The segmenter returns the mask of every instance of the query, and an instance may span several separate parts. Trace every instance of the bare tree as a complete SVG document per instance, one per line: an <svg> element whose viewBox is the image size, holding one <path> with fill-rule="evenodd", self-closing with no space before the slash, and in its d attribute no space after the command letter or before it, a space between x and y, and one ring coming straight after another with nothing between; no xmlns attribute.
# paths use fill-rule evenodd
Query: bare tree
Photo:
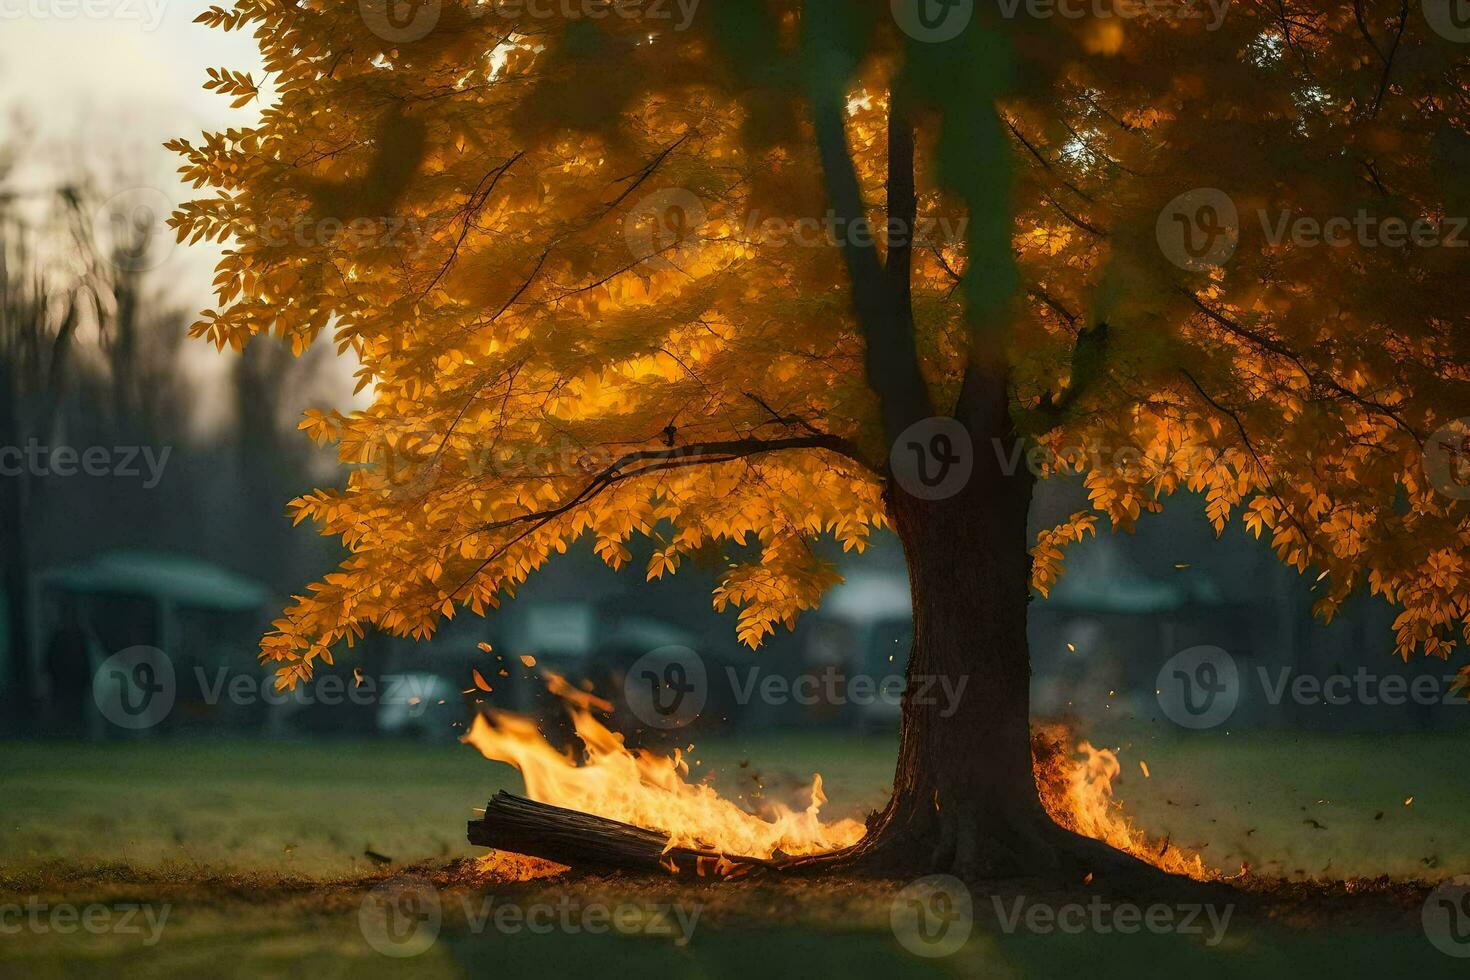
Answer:
<svg viewBox="0 0 1470 980"><path fill-rule="evenodd" d="M35 251L35 232L14 212L11 201L0 201L0 449L10 460L0 460L0 571L7 614L6 640L10 653L8 686L15 713L22 720L29 716L35 684L31 652L30 594L31 590L30 506L33 475L25 463L27 448L34 442L46 442L53 436L67 383L79 325L83 318L83 289L78 283L44 269Z"/></svg>

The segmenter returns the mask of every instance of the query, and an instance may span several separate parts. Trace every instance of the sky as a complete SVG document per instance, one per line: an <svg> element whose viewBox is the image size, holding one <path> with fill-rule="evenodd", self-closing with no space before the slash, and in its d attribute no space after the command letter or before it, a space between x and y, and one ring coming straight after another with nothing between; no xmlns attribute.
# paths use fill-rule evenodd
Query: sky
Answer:
<svg viewBox="0 0 1470 980"><path fill-rule="evenodd" d="M202 90L207 66L259 72L259 57L249 32L227 33L191 23L209 4L204 0L0 0L0 91L9 108L19 103L49 139L102 140L109 146L152 148L163 162L169 156L158 147L166 138L207 128L253 121L253 109L229 110L228 100Z"/></svg>
<svg viewBox="0 0 1470 980"><path fill-rule="evenodd" d="M257 110L253 106L231 111L227 99L202 89L207 66L259 72L260 57L248 32L227 33L192 23L208 5L206 0L0 0L0 143L10 144L26 132L37 147L16 182L27 191L44 191L67 179L80 167L88 167L110 191L142 187L159 192L173 203L193 197L192 189L178 183L175 171L179 161L161 145L177 135L195 139L201 131L255 123ZM206 299L213 254L182 249L168 256L158 278L193 301Z"/></svg>
<svg viewBox="0 0 1470 980"><path fill-rule="evenodd" d="M81 169L94 174L109 193L138 194L171 206L205 193L178 182L178 158L161 144L180 135L195 141L203 131L251 125L259 119L255 105L231 110L228 98L203 90L207 67L247 71L260 80L260 58L249 30L229 33L192 23L210 4L209 0L0 0L0 147L26 138L34 145L14 183L21 192L42 193L73 177ZM202 243L169 247L152 274L151 285L193 313L212 304L211 283L219 246ZM185 346L190 373L207 377L228 370L230 354L217 354L211 345L199 341ZM334 401L345 406L352 386L346 382ZM215 416L217 406L200 406L201 414Z"/></svg>

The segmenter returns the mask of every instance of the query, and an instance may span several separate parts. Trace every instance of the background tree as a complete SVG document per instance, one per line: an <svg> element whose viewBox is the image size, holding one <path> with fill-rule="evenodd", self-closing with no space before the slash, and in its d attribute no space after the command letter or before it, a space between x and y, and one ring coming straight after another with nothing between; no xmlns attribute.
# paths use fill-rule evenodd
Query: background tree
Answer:
<svg viewBox="0 0 1470 980"><path fill-rule="evenodd" d="M47 266L42 251L58 247L65 253L79 244L75 236L86 214L79 190L65 186L42 202L39 229L14 188L0 192L0 447L11 447L24 455L32 444L50 445L58 432L69 387L73 381L79 330L97 321L95 304L101 293L94 278L62 267L61 272ZM11 713L20 720L29 718L36 681L29 653L32 647L31 605L35 477L26 465L8 461L15 471L0 474L0 576L3 586L6 648L10 651L7 685ZM18 149L11 146L0 157L0 187L7 185Z"/></svg>
<svg viewBox="0 0 1470 980"><path fill-rule="evenodd" d="M35 699L48 689L29 652L45 654L54 630L85 628L74 609L49 604L35 589L36 571L116 548L171 550L209 557L268 580L282 590L339 553L329 541L290 540L283 504L290 494L333 477L336 469L307 443L289 439L303 405L332 397L324 366L331 352L298 359L262 343L240 358L232 379L236 405L213 430L203 419L219 408L186 361L188 314L164 283L156 229L142 223L137 194L105 190L125 183L118 174L100 177L64 160L65 153L35 145L21 136L0 149L0 503L0 661L4 661L5 729L29 733L45 727ZM59 472L52 455L63 447L79 457L95 446L136 474ZM140 479L139 446L161 467ZM37 175L60 172L69 177L57 184Z"/></svg>
<svg viewBox="0 0 1470 980"><path fill-rule="evenodd" d="M292 535L290 521L284 517L283 501L329 474L340 475L314 446L293 437L295 425L305 407L332 396L327 380L331 352L317 349L298 358L280 343L265 342L249 346L234 364L231 378L234 424L230 447L233 456L228 493L242 505L234 526L254 547L234 547L242 569L286 595L300 580L287 577L302 568L317 567L341 554L335 544Z"/></svg>
<svg viewBox="0 0 1470 980"><path fill-rule="evenodd" d="M1218 530L1237 516L1291 565L1318 576L1324 616L1362 585L1399 604L1398 648L1445 656L1470 627L1466 505L1427 480L1421 458L1466 401L1466 251L1452 247L1318 246L1271 230L1279 214L1451 222L1464 211L1465 56L1402 3L1236 2L1221 22L1190 4L1133 17L1003 18L985 10L947 40L926 32L916 6L865 0L755 0L702 5L686 31L646 17L565 20L447 1L405 26L353 5L242 0L201 19L260 37L274 98L259 127L175 142L187 180L219 191L174 215L180 236L233 241L218 273L218 303L194 329L223 347L275 332L302 350L330 326L375 398L363 413L309 413L303 427L359 467L345 491L316 491L292 506L351 549L341 568L295 601L262 646L289 685L371 625L421 637L462 606L483 614L582 534L616 567L635 533L658 542L647 574L666 575L697 549L718 548L728 564L713 601L739 609L738 633L750 645L818 602L837 576L810 546L823 533L859 550L875 526L896 530L910 566L916 628L909 675L968 676L968 695L954 716L907 698L893 799L845 861L977 873L1128 870L1129 862L1052 825L1037 802L1028 729L1027 600L1058 577L1065 545L1095 530L1099 516L1124 529L1182 487L1200 493ZM1028 541L1033 479L1015 454L1031 444L1050 450L1042 475L1082 471L1094 508ZM931 491L911 468L925 448L965 461L957 485ZM261 94L253 78L218 72L209 85L240 101ZM1127 466L1065 447L1134 447ZM813 221L839 231L813 248L797 240Z"/></svg>

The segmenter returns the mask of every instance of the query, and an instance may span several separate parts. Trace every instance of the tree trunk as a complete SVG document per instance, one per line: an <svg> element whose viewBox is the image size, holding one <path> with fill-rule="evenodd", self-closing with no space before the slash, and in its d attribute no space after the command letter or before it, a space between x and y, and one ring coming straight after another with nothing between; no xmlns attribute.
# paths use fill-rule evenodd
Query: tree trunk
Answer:
<svg viewBox="0 0 1470 980"><path fill-rule="evenodd" d="M904 548L911 585L914 628L893 793L886 808L870 820L867 836L851 850L801 863L813 869L832 863L890 874L950 873L967 880L1036 876L1071 885L1092 879L1152 893L1194 894L1195 883L1056 824L1044 810L1036 782L1030 721L1030 663L1026 629L1032 563L1027 522L1035 481L1025 466L1006 411L988 413L995 424L974 426L974 473L956 495L939 501L918 500L891 481L887 511Z"/></svg>
<svg viewBox="0 0 1470 980"><path fill-rule="evenodd" d="M27 476L22 465L21 472L10 475L0 474L0 601L4 607L6 627L5 645L10 658L3 697L10 717L22 730L33 716L34 680L30 616L30 564L28 530L26 520ZM0 362L0 446L23 450L14 364Z"/></svg>
<svg viewBox="0 0 1470 980"><path fill-rule="evenodd" d="M27 534L23 516L21 476L0 476L0 597L6 624L4 645L10 657L5 686L8 715L16 725L23 728L33 717L34 678L30 616L30 575Z"/></svg>
<svg viewBox="0 0 1470 980"><path fill-rule="evenodd" d="M902 720L900 751L892 799L861 847L875 857L972 875L1005 873L1032 867L1039 856L1049 860L1052 825L1041 806L1033 773L1029 719L1030 668L1026 629L1030 566L1027 520L1034 482L1023 466L1008 475L996 454L1009 458L1002 442L975 440L975 471L967 486L952 498L935 501L917 500L895 485L889 494L889 513L906 555L913 601L914 634Z"/></svg>

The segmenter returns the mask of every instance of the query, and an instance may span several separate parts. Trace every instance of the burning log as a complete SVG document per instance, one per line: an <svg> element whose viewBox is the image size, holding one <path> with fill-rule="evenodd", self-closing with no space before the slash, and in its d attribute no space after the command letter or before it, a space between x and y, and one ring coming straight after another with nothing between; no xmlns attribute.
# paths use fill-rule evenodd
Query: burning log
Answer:
<svg viewBox="0 0 1470 980"><path fill-rule="evenodd" d="M594 867L645 872L656 871L726 878L740 876L758 867L777 868L779 863L749 856L724 855L716 851L678 846L670 848L668 835L594 815L534 801L501 791L487 805L482 819L468 821L468 839L470 844L537 857L572 867Z"/></svg>

